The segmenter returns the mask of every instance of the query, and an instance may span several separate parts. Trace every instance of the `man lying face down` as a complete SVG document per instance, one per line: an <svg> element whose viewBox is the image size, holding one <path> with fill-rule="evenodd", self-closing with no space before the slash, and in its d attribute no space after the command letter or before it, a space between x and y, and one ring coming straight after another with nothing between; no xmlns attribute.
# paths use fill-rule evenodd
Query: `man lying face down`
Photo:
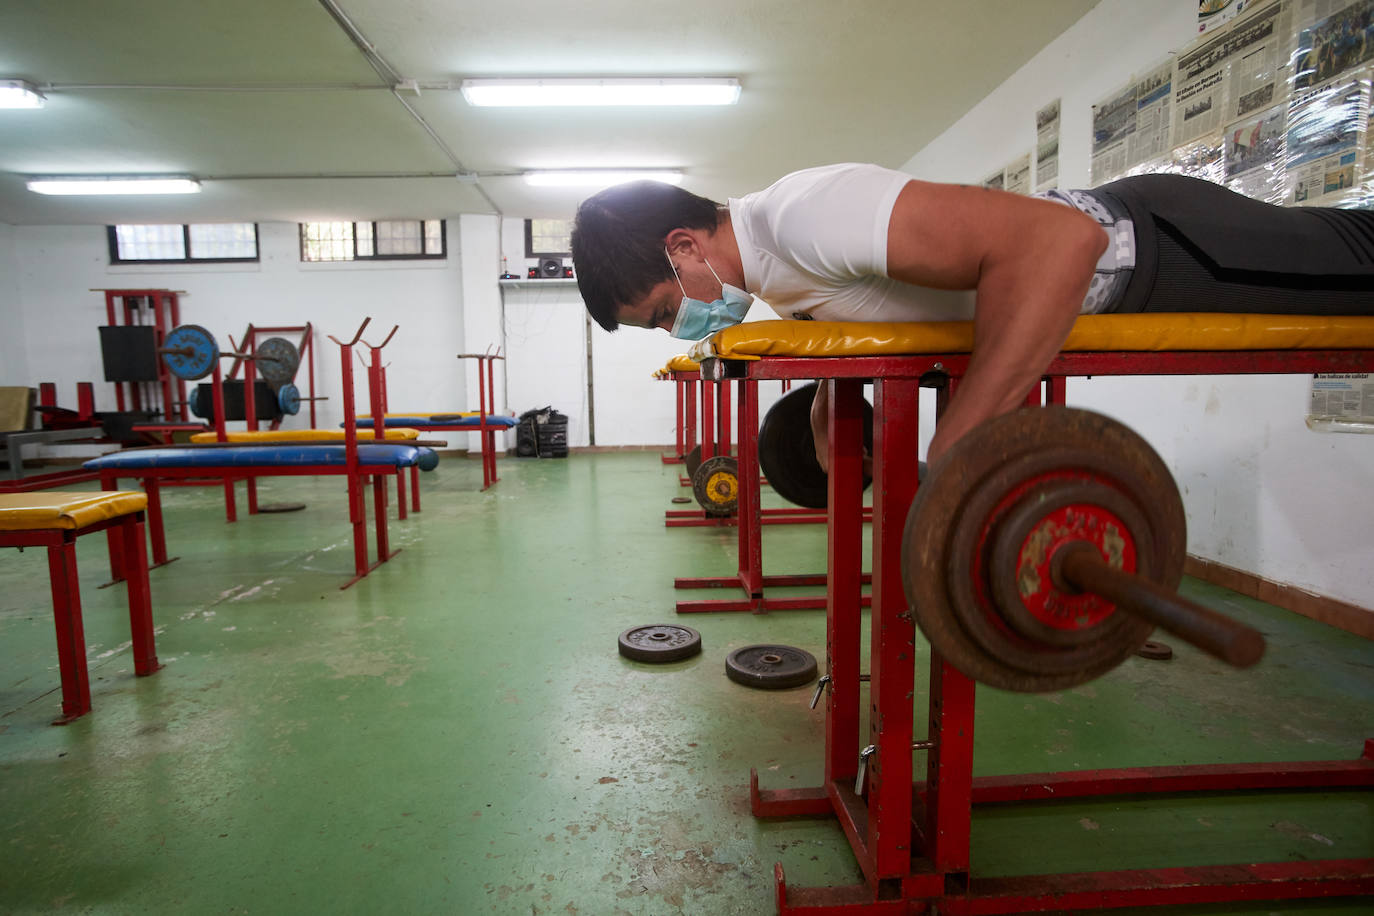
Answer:
<svg viewBox="0 0 1374 916"><path fill-rule="evenodd" d="M1173 175L1149 175L1123 179L1090 191L1047 191L1033 197L974 187L931 183L873 165L849 163L790 173L764 190L720 204L671 185L647 181L618 185L581 203L571 239L579 288L591 316L608 332L625 325L661 329L693 341L741 321L757 296L784 319L893 322L973 320L974 347L967 371L938 426L926 459L933 463L962 435L985 420L1019 407L1058 351L1078 315L1114 312L1225 312L1315 314L1374 314L1374 213L1352 210L1277 207L1243 197L1209 182ZM825 463L825 386L820 386L811 417L820 459Z"/></svg>

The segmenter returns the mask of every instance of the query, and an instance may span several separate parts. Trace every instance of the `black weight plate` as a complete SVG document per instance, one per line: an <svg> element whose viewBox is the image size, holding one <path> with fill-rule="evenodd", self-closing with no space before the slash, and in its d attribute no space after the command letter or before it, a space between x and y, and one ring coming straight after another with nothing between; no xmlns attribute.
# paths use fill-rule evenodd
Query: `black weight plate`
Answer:
<svg viewBox="0 0 1374 916"><path fill-rule="evenodd" d="M696 445L684 458L684 463L688 478L692 477L702 461L702 449L700 445Z"/></svg>
<svg viewBox="0 0 1374 916"><path fill-rule="evenodd" d="M279 387L293 381L299 366L300 358L296 346L282 337L272 337L264 340L255 347L256 358L254 367L257 374L275 388Z"/></svg>
<svg viewBox="0 0 1374 916"><path fill-rule="evenodd" d="M672 497L671 502L674 504L684 504L689 503L692 501L690 497L682 496L675 496L677 497Z"/></svg>
<svg viewBox="0 0 1374 916"><path fill-rule="evenodd" d="M633 627L620 634L618 641L620 655L633 660L650 663L659 663L676 661L694 656L701 652L701 638L699 632L689 627L663 624Z"/></svg>
<svg viewBox="0 0 1374 916"><path fill-rule="evenodd" d="M699 504L709 515L726 516L736 512L739 485L737 460L732 456L717 455L702 462L692 476L693 493Z"/></svg>
<svg viewBox="0 0 1374 916"><path fill-rule="evenodd" d="M790 502L806 508L823 509L828 505L828 478L815 457L815 443L810 424L810 411L818 385L814 382L790 390L771 407L761 423L758 439L759 464L764 476L775 491ZM866 399L863 405L863 432L865 448L871 453L873 440L873 407ZM864 487L870 486L871 478L865 474Z"/></svg>
<svg viewBox="0 0 1374 916"><path fill-rule="evenodd" d="M818 668L816 659L811 653L796 647L772 644L759 644L740 648L727 656L725 666L727 676L733 681L749 687L765 689L782 689L806 685L817 678Z"/></svg>

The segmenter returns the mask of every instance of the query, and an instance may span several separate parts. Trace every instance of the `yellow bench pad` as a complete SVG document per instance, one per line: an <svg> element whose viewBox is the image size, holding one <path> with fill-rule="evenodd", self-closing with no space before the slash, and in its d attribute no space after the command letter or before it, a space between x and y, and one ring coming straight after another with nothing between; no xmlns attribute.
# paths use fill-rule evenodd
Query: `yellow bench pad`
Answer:
<svg viewBox="0 0 1374 916"><path fill-rule="evenodd" d="M654 372L654 377L660 379L668 378L671 372L698 372L699 363L683 353L671 358L663 368Z"/></svg>
<svg viewBox="0 0 1374 916"><path fill-rule="evenodd" d="M103 521L145 510L147 503L146 494L141 492L111 491L107 492L81 492L44 491L29 493L0 494L0 530L80 529Z"/></svg>
<svg viewBox="0 0 1374 916"><path fill-rule="evenodd" d="M1230 314L1214 313L1154 313L1150 314L1092 315L1079 317L1061 350L1068 352L1213 351L1339 349L1374 349L1374 317ZM698 360L714 357L749 361L767 356L808 358L959 353L971 352L973 344L973 322L922 322L904 323L800 321L779 320L743 323L720 331L694 345L690 355Z"/></svg>
<svg viewBox="0 0 1374 916"><path fill-rule="evenodd" d="M284 430L230 431L226 433L226 441L233 443L305 442L309 441L340 442L345 440L345 430L307 429L305 430ZM385 440L407 440L419 438L419 431L411 428L398 427L386 429ZM194 433L190 438L191 443L210 443L219 441L214 432ZM357 429L357 438L362 439L375 439L375 429Z"/></svg>

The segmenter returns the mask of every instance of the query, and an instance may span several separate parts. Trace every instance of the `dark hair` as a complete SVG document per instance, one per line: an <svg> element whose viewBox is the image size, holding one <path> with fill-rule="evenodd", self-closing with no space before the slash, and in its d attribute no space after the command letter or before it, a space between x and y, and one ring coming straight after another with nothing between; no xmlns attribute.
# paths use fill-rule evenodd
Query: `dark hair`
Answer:
<svg viewBox="0 0 1374 916"><path fill-rule="evenodd" d="M581 202L571 236L571 250L580 292L591 316L608 332L618 328L617 308L642 298L655 285L672 276L672 270L664 250L665 237L676 228L716 230L719 205L713 201L663 182L639 181L613 186Z"/></svg>

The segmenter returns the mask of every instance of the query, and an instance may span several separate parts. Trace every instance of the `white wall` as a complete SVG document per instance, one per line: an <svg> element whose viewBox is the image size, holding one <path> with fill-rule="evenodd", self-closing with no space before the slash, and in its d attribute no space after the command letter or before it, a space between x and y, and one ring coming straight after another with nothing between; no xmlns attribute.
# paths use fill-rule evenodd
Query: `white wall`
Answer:
<svg viewBox="0 0 1374 916"><path fill-rule="evenodd" d="M186 291L180 298L182 322L204 325L227 351L230 335L239 340L249 322L259 326L315 324L316 392L331 399L317 405L320 426L332 427L341 422L340 351L325 335L350 339L365 316L373 317L363 339L379 344L394 324L400 328L382 354L388 366L389 401L393 408L445 410L468 404L463 374L454 355L463 347L461 260L455 254L443 261L301 264L296 223L264 223L259 225L261 261L257 264L110 266L104 226L23 226L12 229L26 367L12 374L6 364L5 383L35 385L43 380L57 382L60 405L74 402L76 381L94 381L97 410L115 409L115 386L104 382L97 327L106 323L103 295L92 288L167 288ZM355 358L355 388L360 409L366 411L366 377ZM450 252L462 250L457 223L448 222ZM309 425L304 406L301 414L284 422L285 429ZM297 382L305 393L304 367Z"/></svg>
<svg viewBox="0 0 1374 916"><path fill-rule="evenodd" d="M29 378L28 363L24 346L24 312L20 305L18 281L14 251L14 228L0 222L0 386L34 386Z"/></svg>
<svg viewBox="0 0 1374 916"><path fill-rule="evenodd" d="M1374 608L1374 566L1368 559L1374 535L1370 496L1374 486L1374 437L1309 432L1304 423L1309 381L1305 376L1074 380L1069 387L1069 402L1113 415L1142 433L1172 466L1188 509L1190 553L1365 607ZM1060 186L1088 187L1091 105L1107 92L1188 43L1194 30L1196 4L1190 0L1105 0L902 167L919 178L972 183L1034 147L1034 111L1056 98L1062 98Z"/></svg>

